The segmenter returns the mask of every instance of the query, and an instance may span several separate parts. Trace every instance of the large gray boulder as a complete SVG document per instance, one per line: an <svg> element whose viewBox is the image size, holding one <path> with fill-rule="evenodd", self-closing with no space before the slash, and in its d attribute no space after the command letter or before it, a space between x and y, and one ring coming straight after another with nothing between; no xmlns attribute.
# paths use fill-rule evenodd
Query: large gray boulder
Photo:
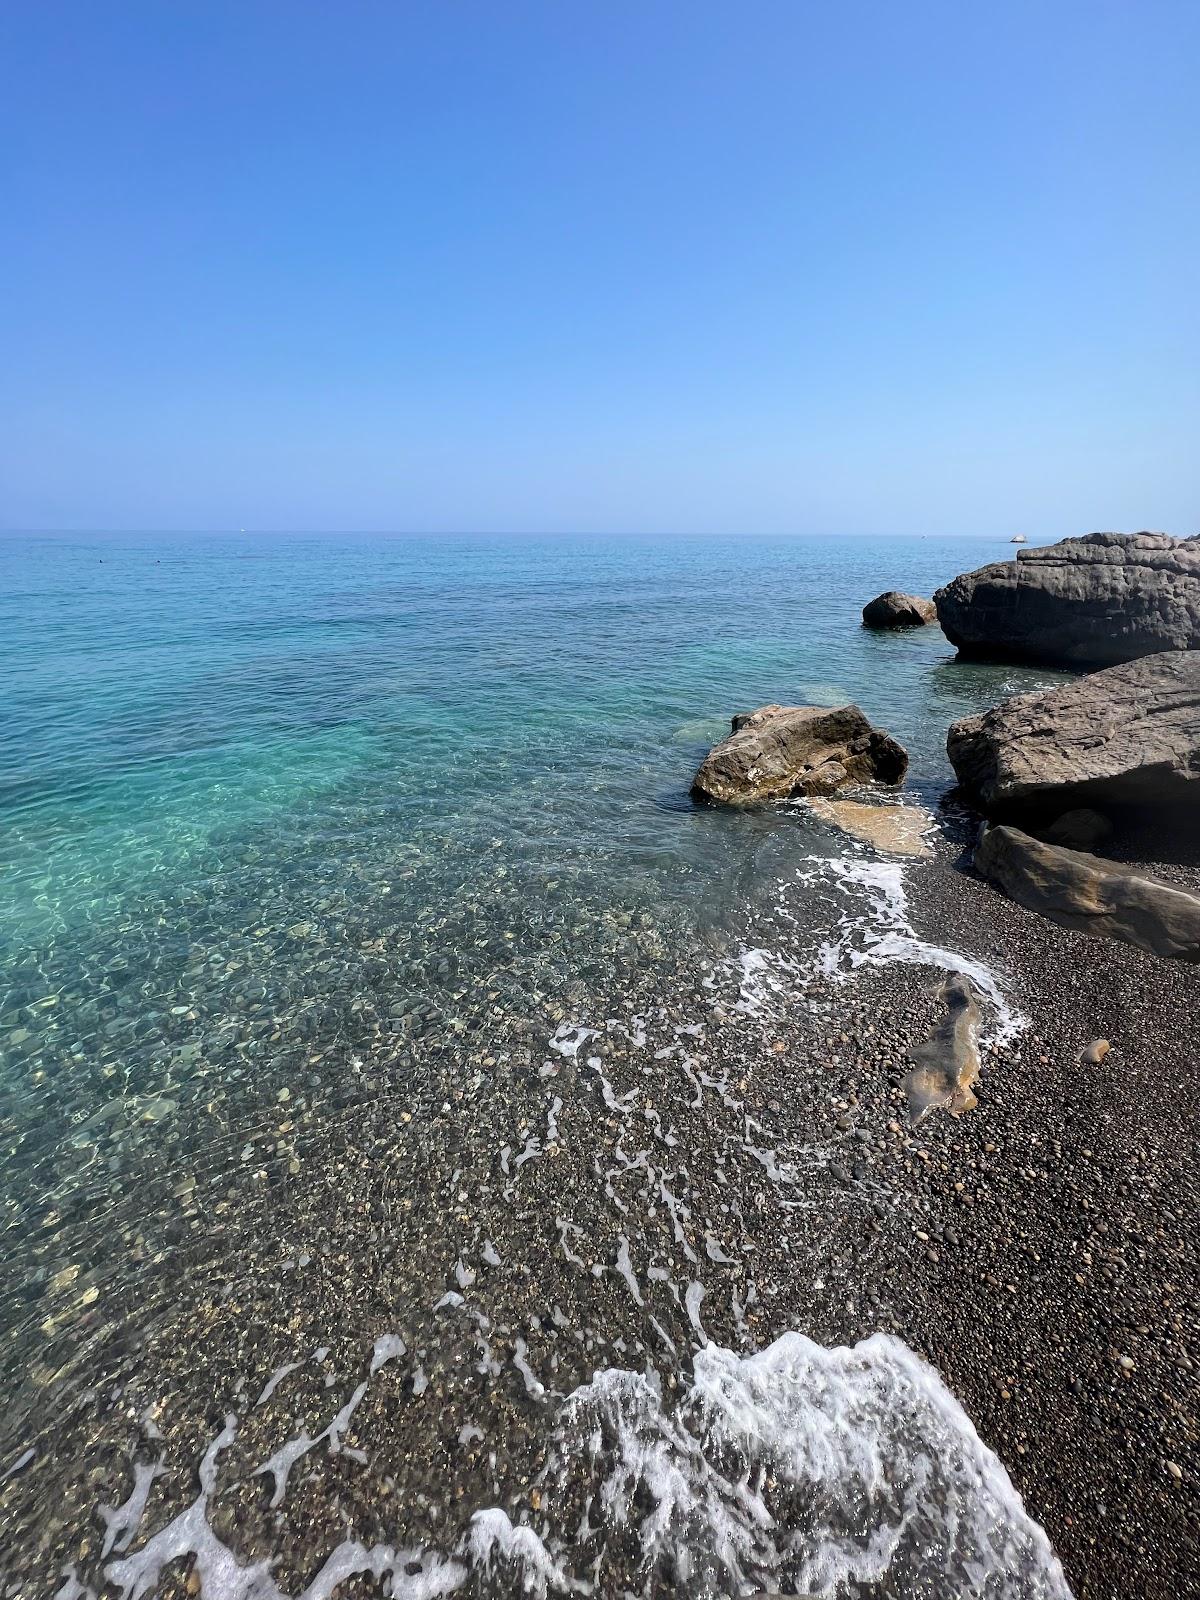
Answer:
<svg viewBox="0 0 1200 1600"><path fill-rule="evenodd" d="M1170 810L1200 826L1200 651L1173 651L1106 669L1044 692L1016 696L987 711L952 725L947 736L947 752L960 782L993 816L1048 818L1076 808L1136 808L1141 813Z"/></svg>
<svg viewBox="0 0 1200 1600"><path fill-rule="evenodd" d="M897 629L928 625L936 621L936 608L931 600L897 591L887 591L869 602L864 608L862 614L863 626L872 629Z"/></svg>
<svg viewBox="0 0 1200 1600"><path fill-rule="evenodd" d="M695 797L725 805L744 805L799 796L828 795L850 783L878 782L894 784L903 780L909 762L905 750L885 732L874 729L858 706L826 707L768 705L733 718L733 733L710 751L695 775L691 792Z"/></svg>
<svg viewBox="0 0 1200 1600"><path fill-rule="evenodd" d="M975 850L974 865L980 874L1003 889L1013 900L1057 923L1091 935L1121 940L1163 957L1200 963L1200 896L1093 855L1050 844L1003 824L987 829Z"/></svg>
<svg viewBox="0 0 1200 1600"><path fill-rule="evenodd" d="M1200 649L1200 540L1178 540L1162 534L1095 533L1048 546L1021 549L1014 561L996 563L958 577L934 594L938 621L951 642L962 654L1101 667L1172 649Z"/></svg>

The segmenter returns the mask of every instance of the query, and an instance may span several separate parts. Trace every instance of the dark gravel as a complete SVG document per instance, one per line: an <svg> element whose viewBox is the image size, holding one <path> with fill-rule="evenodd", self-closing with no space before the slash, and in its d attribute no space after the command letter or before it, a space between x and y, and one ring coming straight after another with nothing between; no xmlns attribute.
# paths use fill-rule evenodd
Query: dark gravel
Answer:
<svg viewBox="0 0 1200 1600"><path fill-rule="evenodd" d="M14 1377L0 1470L34 1455L0 1484L0 1571L7 1595L55 1595L67 1570L106 1595L103 1511L129 1496L133 1461L161 1461L132 1550L196 1498L196 1463L231 1409L241 1421L222 1465L208 1520L243 1560L270 1555L277 1584L297 1593L340 1538L450 1550L478 1507L496 1505L541 1530L548 1405L521 1367L564 1394L602 1365L672 1367L663 1336L685 1353L693 1337L684 1305L647 1268L660 1262L679 1285L704 1277L703 1326L718 1343L760 1345L794 1327L830 1344L888 1328L936 1365L1049 1533L1079 1600L1177 1597L1200 1591L1196 1082L1200 972L1049 926L954 867L949 843L937 861L906 869L916 933L987 960L1031 1022L1009 1050L985 1054L976 1110L957 1120L934 1114L914 1132L902 1123L906 1052L937 1020L936 972L920 966L863 967L845 984L804 976L758 1015L744 1016L721 951L640 957L590 1000L592 1020L624 1023L594 1044L607 1080L549 1047L574 998L493 974L457 1006L463 1030L420 1034L367 1055L314 1045L283 1102L274 1080L250 1078L236 1114L197 1104L179 1114L215 1118L207 1162L188 1172L114 1167L112 1205L71 1213L69 1195L56 1202L44 1249L31 1216L27 1290L5 1301ZM258 1465L303 1427L316 1437L366 1377L374 1339L398 1331L406 1346L369 1383L338 1447L305 1455L277 1508ZM665 1573L646 1576L614 1535L599 1593L686 1592ZM787 923L808 954L822 910L800 896ZM792 1168L782 1180L749 1148L746 1116ZM185 1557L163 1571L160 1594L195 1594L198 1580ZM704 1088L664 1051L701 1020L704 1036L687 1035ZM1080 1051L1098 1035L1114 1046L1100 1066L1080 1066ZM679 1227L657 1181L666 1172L688 1211ZM760 1291L739 1329L736 1306L751 1275ZM264 1405L253 1404L274 1372L297 1361ZM621 1270L623 1239L641 1290L638 1304ZM376 1592L359 1577L338 1588L338 1600ZM761 907L759 933L779 935L779 916Z"/></svg>

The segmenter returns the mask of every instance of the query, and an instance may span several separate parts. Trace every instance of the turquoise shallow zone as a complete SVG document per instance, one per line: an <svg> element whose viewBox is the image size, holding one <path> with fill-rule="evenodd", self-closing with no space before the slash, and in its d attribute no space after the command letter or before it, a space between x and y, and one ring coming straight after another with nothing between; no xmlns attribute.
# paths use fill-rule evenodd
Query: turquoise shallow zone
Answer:
<svg viewBox="0 0 1200 1600"><path fill-rule="evenodd" d="M976 540L700 540L111 535L0 539L0 1263L0 1377L9 1391L0 1461L23 1505L17 1538L56 1565L96 1556L96 1518L131 1493L116 1464L135 1418L167 1417L164 1446L194 1465L234 1401L253 1439L254 1385L338 1338L359 1363L377 1332L403 1325L432 1373L463 1365L478 1439L504 1440L491 1465L527 1486L544 1419L526 1379L516 1396L440 1311L467 1258L512 1263L476 1288L517 1355L545 1312L631 1363L650 1311L640 1291L613 1299L608 1265L633 1255L684 1276L654 1281L686 1327L701 1333L677 1204L701 1231L743 1189L770 1228L823 1229L794 1193L823 1079L796 1071L776 1161L775 1105L739 1100L746 1064L784 1044L744 984L779 939L780 972L801 972L844 912L835 877L804 864L859 849L803 806L738 813L692 805L691 775L732 714L768 701L857 702L911 751L910 796L935 807L951 782L943 741L952 719L1051 677L1025 669L959 664L937 628L878 635L861 629L861 605L892 585L927 594L955 573L1011 551ZM444 1449L460 1399L423 1408L374 1407L362 1455L431 1499L429 1527L458 1499ZM327 1485L291 1502L298 1527L285 1535L253 1472L228 1485L251 1547L272 1548L291 1579L344 1525L340 1454ZM731 1323L713 1286L708 1327L749 1339L733 1289L741 1264L708 1241L707 1283L728 1269ZM711 1027L703 1081L672 1050ZM582 1084L574 1060L584 1033L596 1039L596 1077ZM649 1185L620 1200L600 1157ZM568 1246L587 1226L597 1241L591 1269ZM364 1527L389 1529L362 1478ZM764 1295L794 1281L766 1265ZM170 1492L193 1493L191 1464ZM835 1011L831 983L811 1005Z"/></svg>
<svg viewBox="0 0 1200 1600"><path fill-rule="evenodd" d="M859 625L862 602L890 585L922 592L999 552L977 541L695 540L117 535L10 539L0 543L0 635L4 690L0 791L0 1253L22 1255L30 1217L84 1229L63 1258L101 1259L118 1281L134 1259L91 1238L120 1194L149 1206L150 1174L169 1191L179 1172L218 1175L240 1159L236 1131L318 1061L335 1104L367 1070L389 1070L414 1040L456 1062L472 1042L510 1023L527 1035L535 1019L620 1014L636 992L669 995L700 949L733 949L742 917L808 854L843 854L847 842L802 809L740 814L693 806L688 793L695 766L735 712L766 702L856 702L911 750L910 793L933 805L951 782L942 744L948 723L1010 691L1048 681L1029 670L957 664L938 629L872 635ZM4 1349L19 1366L39 1325L38 1302L55 1267L42 1250L12 1274L26 1288L0 1303ZM816 932L830 913L827 899L806 912Z"/></svg>
<svg viewBox="0 0 1200 1600"><path fill-rule="evenodd" d="M74 946L83 965L106 920L177 890L203 892L227 871L291 888L302 915L311 863L390 856L398 846L436 846L450 880L496 850L529 882L564 871L591 892L640 903L695 899L711 913L740 881L737 857L757 836L689 806L686 793L696 762L735 712L768 701L838 703L852 698L910 749L910 792L932 801L951 780L942 745L949 721L1039 677L1016 669L956 665L938 629L875 635L858 626L863 601L890 585L925 594L958 571L1011 554L1006 546L971 540L301 537L149 534L11 538L0 543L0 640L5 704L0 750L0 843L7 956L56 940Z"/></svg>

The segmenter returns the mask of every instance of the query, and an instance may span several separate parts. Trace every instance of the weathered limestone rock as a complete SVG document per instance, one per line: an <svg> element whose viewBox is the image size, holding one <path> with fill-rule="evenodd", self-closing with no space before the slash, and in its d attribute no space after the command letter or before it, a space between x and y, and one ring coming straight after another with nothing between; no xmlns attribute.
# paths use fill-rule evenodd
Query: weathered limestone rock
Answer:
<svg viewBox="0 0 1200 1600"><path fill-rule="evenodd" d="M827 707L769 705L734 717L732 734L712 749L694 776L692 792L695 797L722 804L743 805L798 796L827 795L848 784L874 781L891 784L902 781L909 761L903 748L887 734L873 728L858 706Z"/></svg>
<svg viewBox="0 0 1200 1600"><path fill-rule="evenodd" d="M1065 809L1135 807L1140 811L1173 811L1185 827L1189 816L1200 827L1200 651L1173 651L1097 672L1046 692L1018 696L950 727L946 750L961 784L996 816L1016 818L1026 814L1055 815Z"/></svg>
<svg viewBox="0 0 1200 1600"><path fill-rule="evenodd" d="M895 591L887 591L868 603L863 609L862 618L864 627L875 629L894 629L928 625L937 620L936 608L931 600Z"/></svg>
<svg viewBox="0 0 1200 1600"><path fill-rule="evenodd" d="M947 1006L947 1014L928 1040L912 1048L909 1057L914 1065L902 1080L911 1122L916 1125L933 1109L944 1108L956 1117L973 1108L978 1103L971 1087L978 1077L980 1066L977 1041L979 1010L973 987L965 976L955 973L945 979L938 992L938 999Z"/></svg>
<svg viewBox="0 0 1200 1600"><path fill-rule="evenodd" d="M1023 548L1013 561L992 564L956 578L934 595L938 619L949 640L963 653L1100 667L1170 650L1200 648L1200 540L1178 540L1162 534L1095 533L1049 546Z"/></svg>
<svg viewBox="0 0 1200 1600"><path fill-rule="evenodd" d="M1093 855L1048 844L1007 825L988 828L976 848L974 862L977 872L1003 889L1013 900L1061 925L1097 936L1123 940L1160 956L1200 963L1200 896Z"/></svg>

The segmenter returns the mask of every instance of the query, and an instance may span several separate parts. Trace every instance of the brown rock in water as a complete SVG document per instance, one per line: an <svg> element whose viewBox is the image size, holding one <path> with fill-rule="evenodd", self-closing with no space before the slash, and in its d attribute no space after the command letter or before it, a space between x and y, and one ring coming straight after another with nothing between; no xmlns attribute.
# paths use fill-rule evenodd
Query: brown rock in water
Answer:
<svg viewBox="0 0 1200 1600"><path fill-rule="evenodd" d="M1177 811L1180 825L1200 826L1200 651L1173 651L1094 673L1048 691L1016 696L987 711L952 725L947 738L947 752L961 784L992 814L1016 819L1083 807L1154 809Z"/></svg>
<svg viewBox="0 0 1200 1600"><path fill-rule="evenodd" d="M1101 667L1175 649L1200 649L1200 540L1178 540L1163 534L1095 533L1052 545L1021 550L1014 561L995 563L958 577L934 594L938 620L949 639L963 654Z"/></svg>
<svg viewBox="0 0 1200 1600"><path fill-rule="evenodd" d="M895 629L929 625L937 620L936 608L932 600L910 595L897 591L887 591L874 599L865 606L862 613L863 626L872 629Z"/></svg>
<svg viewBox="0 0 1200 1600"><path fill-rule="evenodd" d="M1090 854L1049 844L1007 825L989 828L975 849L975 870L1006 891L1018 903L1063 926L1089 934L1129 942L1158 956L1200 963L1200 896Z"/></svg>
<svg viewBox="0 0 1200 1600"><path fill-rule="evenodd" d="M858 706L826 707L769 705L733 718L731 735L712 748L695 775L691 791L695 797L726 805L742 805L801 796L827 795L849 783L900 783L907 769L908 759L905 750L887 734L873 728Z"/></svg>
<svg viewBox="0 0 1200 1600"><path fill-rule="evenodd" d="M978 1104L971 1087L978 1077L980 1068L977 1039L979 1011L974 989L965 975L955 973L948 976L939 987L938 999L947 1006L947 1015L928 1040L913 1047L908 1056L914 1065L902 1080L911 1122L916 1126L932 1109L943 1108L958 1117Z"/></svg>
<svg viewBox="0 0 1200 1600"><path fill-rule="evenodd" d="M1083 1065L1099 1065L1105 1060L1111 1049L1111 1044L1107 1039L1099 1038L1090 1042L1081 1053L1080 1060Z"/></svg>

